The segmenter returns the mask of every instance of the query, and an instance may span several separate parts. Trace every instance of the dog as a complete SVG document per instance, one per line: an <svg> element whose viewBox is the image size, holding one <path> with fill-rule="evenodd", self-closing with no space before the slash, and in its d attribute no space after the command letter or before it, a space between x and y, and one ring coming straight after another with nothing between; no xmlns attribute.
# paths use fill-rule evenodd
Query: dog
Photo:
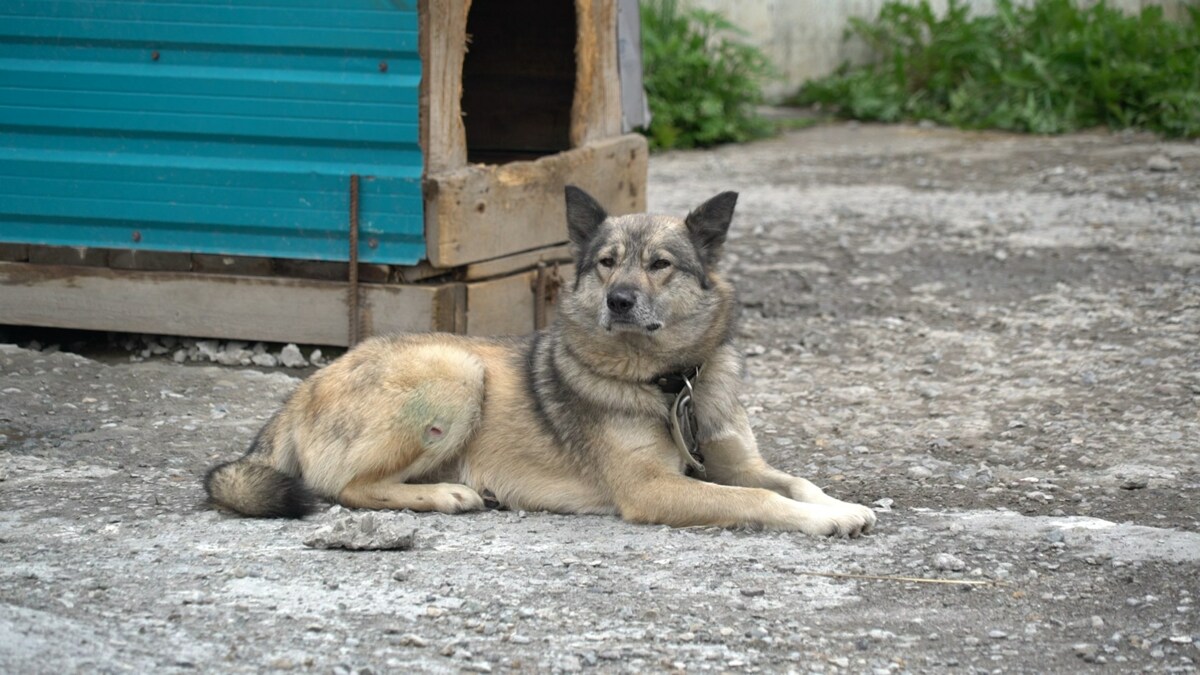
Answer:
<svg viewBox="0 0 1200 675"><path fill-rule="evenodd" d="M742 361L732 342L737 301L717 266L738 197L734 192L719 193L682 218L643 214L611 216L585 191L569 185L565 191L568 236L577 272L571 289L563 294L557 316L546 330L521 338L475 338L433 333L370 338L306 380L264 426L243 458L213 467L203 481L211 503L250 517L303 517L324 498L351 508L464 512L491 506L574 514L616 514L630 522L688 526L747 527L798 531L817 536L857 536L871 530L877 518L869 508L831 498L811 482L771 468L761 457L746 414L737 397Z"/></svg>

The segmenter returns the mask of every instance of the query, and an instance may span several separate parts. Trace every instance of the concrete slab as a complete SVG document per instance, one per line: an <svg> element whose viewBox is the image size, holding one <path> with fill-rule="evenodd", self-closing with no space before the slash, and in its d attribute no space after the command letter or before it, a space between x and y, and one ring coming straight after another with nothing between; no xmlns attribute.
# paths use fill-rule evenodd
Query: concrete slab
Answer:
<svg viewBox="0 0 1200 675"><path fill-rule="evenodd" d="M210 463L237 455L298 380L284 373L174 364L169 353L134 364L104 364L72 354L0 347L0 672L576 672L712 671L785 672L1075 672L1106 663L1123 671L1196 672L1199 654L1200 418L1200 149L1136 135L1090 134L1050 139L922 128L836 125L752 145L656 156L651 163L651 209L681 213L722 189L742 192L727 264L742 289L744 316L738 339L748 355L745 400L769 461L882 511L877 535L854 541L826 541L788 534L632 526L610 518L503 512L417 516L413 548L395 551L315 550L303 542L335 512L296 522L238 520L201 508L200 475ZM1151 171L1148 159L1164 153L1179 165L1175 172Z"/></svg>

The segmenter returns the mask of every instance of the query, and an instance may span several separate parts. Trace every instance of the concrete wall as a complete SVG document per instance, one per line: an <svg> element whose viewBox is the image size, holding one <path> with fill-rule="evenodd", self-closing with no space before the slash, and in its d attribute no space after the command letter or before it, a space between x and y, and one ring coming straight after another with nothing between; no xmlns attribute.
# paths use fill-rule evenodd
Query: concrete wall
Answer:
<svg viewBox="0 0 1200 675"><path fill-rule="evenodd" d="M885 0L682 0L686 5L718 11L748 32L747 41L762 48L781 73L781 79L767 84L764 90L769 100L777 101L795 92L805 80L828 74L844 61L861 59L866 55L861 45L842 40L849 17L875 17ZM1147 5L1163 5L1168 16L1184 16L1183 6L1189 0L1109 0L1109 4L1134 12ZM977 12L990 12L995 6L994 0L965 0ZM945 8L946 0L932 0L934 8Z"/></svg>

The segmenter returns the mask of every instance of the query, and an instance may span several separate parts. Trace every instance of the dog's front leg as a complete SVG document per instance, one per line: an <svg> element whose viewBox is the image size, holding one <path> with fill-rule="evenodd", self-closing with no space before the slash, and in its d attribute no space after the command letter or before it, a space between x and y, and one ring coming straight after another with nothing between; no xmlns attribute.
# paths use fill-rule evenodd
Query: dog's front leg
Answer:
<svg viewBox="0 0 1200 675"><path fill-rule="evenodd" d="M724 406L708 411L708 424L701 422L701 446L705 461L705 468L708 479L724 485L763 488L800 502L821 505L851 513L867 522L864 531L869 531L874 525L877 516L869 509L860 505L842 501L828 495L809 480L787 474L772 467L761 457L745 411L738 402L731 398Z"/></svg>
<svg viewBox="0 0 1200 675"><path fill-rule="evenodd" d="M631 522L663 524L679 527L698 526L738 527L743 526L799 531L816 536L857 536L869 528L869 520L861 513L837 507L795 501L770 490L753 487L734 487L693 480L683 476L665 462L649 458L637 459L626 455L605 467L604 474L621 516Z"/></svg>

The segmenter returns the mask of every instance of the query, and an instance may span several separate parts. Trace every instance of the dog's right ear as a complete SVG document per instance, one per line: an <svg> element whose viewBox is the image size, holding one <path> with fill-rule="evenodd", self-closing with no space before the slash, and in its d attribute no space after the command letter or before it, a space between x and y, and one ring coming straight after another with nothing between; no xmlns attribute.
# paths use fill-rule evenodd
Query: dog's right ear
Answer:
<svg viewBox="0 0 1200 675"><path fill-rule="evenodd" d="M574 247L579 251L585 250L588 243L597 231L598 227L608 216L602 206L584 190L569 184L565 189L566 214L569 238Z"/></svg>

